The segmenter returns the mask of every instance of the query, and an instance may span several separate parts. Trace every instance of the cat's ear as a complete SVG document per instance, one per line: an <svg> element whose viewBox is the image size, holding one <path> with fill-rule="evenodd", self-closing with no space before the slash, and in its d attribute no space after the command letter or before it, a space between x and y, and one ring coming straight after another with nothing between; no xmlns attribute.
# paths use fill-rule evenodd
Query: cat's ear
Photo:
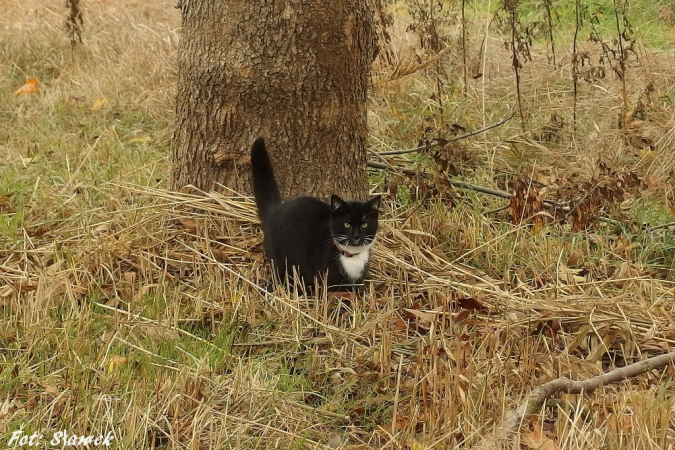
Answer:
<svg viewBox="0 0 675 450"><path fill-rule="evenodd" d="M330 203L332 212L334 212L346 206L345 202L338 196L336 195L331 195Z"/></svg>
<svg viewBox="0 0 675 450"><path fill-rule="evenodd" d="M380 195L377 195L367 202L367 205L370 209L378 211L380 205L381 197Z"/></svg>

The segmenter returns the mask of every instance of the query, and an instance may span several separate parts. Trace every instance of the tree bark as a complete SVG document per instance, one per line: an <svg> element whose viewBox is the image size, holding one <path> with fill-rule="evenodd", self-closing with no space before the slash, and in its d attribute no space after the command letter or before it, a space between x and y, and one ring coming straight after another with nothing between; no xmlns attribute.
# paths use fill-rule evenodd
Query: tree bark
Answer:
<svg viewBox="0 0 675 450"><path fill-rule="evenodd" d="M189 183L203 190L218 189L219 183L242 193L250 193L250 146L257 137L265 137L283 197L311 195L324 199L333 193L352 199L363 199L367 193L366 146L366 104L370 70L376 47L372 13L365 2L358 0L286 0L254 2L247 0L182 0L182 38L179 50L179 68L173 159L172 188L178 190Z"/></svg>

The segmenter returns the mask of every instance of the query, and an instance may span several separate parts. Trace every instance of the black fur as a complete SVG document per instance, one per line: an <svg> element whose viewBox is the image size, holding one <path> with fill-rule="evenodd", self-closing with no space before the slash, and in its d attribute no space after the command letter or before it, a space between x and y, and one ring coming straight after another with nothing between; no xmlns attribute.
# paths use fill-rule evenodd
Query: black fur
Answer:
<svg viewBox="0 0 675 450"><path fill-rule="evenodd" d="M258 214L263 224L267 221L267 218L271 209L281 203L281 196L274 177L272 165L265 146L265 142L263 138L258 138L253 144L251 154L252 173L254 182L253 185L254 195L258 209Z"/></svg>
<svg viewBox="0 0 675 450"><path fill-rule="evenodd" d="M253 143L251 156L254 196L265 236L264 245L267 258L271 261L281 280L293 277L293 268L297 273L306 287L310 288L314 285L316 277L326 277L327 286L334 288L346 287L362 284L363 276L354 279L348 276L340 261L340 255L350 255L344 251L359 246L372 244L378 227L378 212L380 197L376 196L367 202L344 201L336 195L332 196L329 204L312 197L299 197L282 202L274 176L271 162L263 139L259 138ZM344 247L338 249L337 243Z"/></svg>

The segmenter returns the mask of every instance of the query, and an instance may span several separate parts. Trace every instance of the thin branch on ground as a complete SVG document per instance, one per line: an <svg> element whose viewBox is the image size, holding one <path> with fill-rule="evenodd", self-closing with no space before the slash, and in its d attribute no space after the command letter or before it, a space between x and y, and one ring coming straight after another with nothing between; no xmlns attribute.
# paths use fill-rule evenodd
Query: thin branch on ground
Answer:
<svg viewBox="0 0 675 450"><path fill-rule="evenodd" d="M647 231L651 232L654 231L668 228L675 227L675 222L670 222L664 224L653 226L647 228Z"/></svg>
<svg viewBox="0 0 675 450"><path fill-rule="evenodd" d="M447 139L441 140L445 144L450 143L471 137L485 132L489 130L500 126L504 124L514 117L515 113L511 113L510 115L502 119L498 122L492 124L480 129ZM414 153L418 151L436 146L438 146L440 141L436 140L424 145L409 149L378 152L372 152L377 155L384 156Z"/></svg>
<svg viewBox="0 0 675 450"><path fill-rule="evenodd" d="M449 183L456 187L474 191L507 199L513 198L513 194L508 192L477 185L459 180L448 178ZM406 167L399 167L368 160L367 166L371 168L403 173L403 174L416 177L426 175L425 173ZM545 204L550 207L556 207L569 210L569 206L561 205L548 200L544 200Z"/></svg>
<svg viewBox="0 0 675 450"><path fill-rule="evenodd" d="M490 195L507 199L511 199L514 195L508 192L490 188L454 179L448 178L448 182L453 186ZM368 161L367 167L382 170L386 170L392 172L398 172L413 177L426 176L426 174L417 170L407 167L394 166L390 164L372 161ZM546 207L558 209L568 214L572 209L569 205L560 204L553 201L544 199L543 202ZM621 225L621 222L615 220L607 217L601 217L597 220L613 225ZM499 212L497 211L490 211L490 213ZM380 157L382 154L378 154Z"/></svg>
<svg viewBox="0 0 675 450"><path fill-rule="evenodd" d="M484 212L483 215L486 216L498 213L506 210L509 208L509 204L508 204L501 207Z"/></svg>
<svg viewBox="0 0 675 450"><path fill-rule="evenodd" d="M578 394L583 393L588 395L603 386L615 383L644 374L657 369L661 369L671 364L675 364L675 351L669 353L650 358L624 367L618 368L598 376L585 380L575 381L565 378L559 378L543 384L532 390L523 403L515 410L510 411L506 416L502 424L476 446L475 450L492 450L500 444L514 437L530 416L539 413L546 400L561 392L571 394Z"/></svg>

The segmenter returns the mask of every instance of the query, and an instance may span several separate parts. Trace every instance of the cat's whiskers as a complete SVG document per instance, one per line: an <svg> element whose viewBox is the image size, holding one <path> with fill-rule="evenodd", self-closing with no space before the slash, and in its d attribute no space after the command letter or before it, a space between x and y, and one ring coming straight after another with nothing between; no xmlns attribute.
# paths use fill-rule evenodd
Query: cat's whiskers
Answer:
<svg viewBox="0 0 675 450"><path fill-rule="evenodd" d="M328 248L334 245L335 245L336 242L338 242L336 237L335 236L331 234L325 241L324 244L325 244L325 248Z"/></svg>

